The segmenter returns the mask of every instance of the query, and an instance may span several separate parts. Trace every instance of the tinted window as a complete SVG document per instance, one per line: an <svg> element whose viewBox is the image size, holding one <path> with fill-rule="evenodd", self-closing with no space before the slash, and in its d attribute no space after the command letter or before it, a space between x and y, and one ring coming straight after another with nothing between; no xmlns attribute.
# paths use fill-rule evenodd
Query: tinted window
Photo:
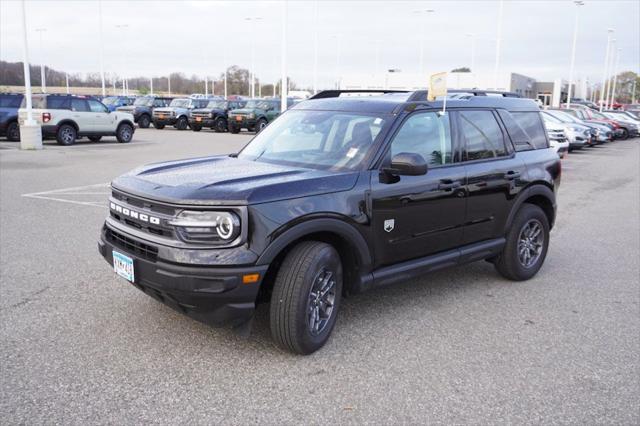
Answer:
<svg viewBox="0 0 640 426"><path fill-rule="evenodd" d="M71 108L73 111L82 112L88 112L89 108L86 100L83 99L73 98L71 102Z"/></svg>
<svg viewBox="0 0 640 426"><path fill-rule="evenodd" d="M91 112L97 112L106 113L107 111L105 107L99 102L95 100L91 99L88 100L88 101Z"/></svg>
<svg viewBox="0 0 640 426"><path fill-rule="evenodd" d="M511 140L512 141L516 151L523 151L535 149L531 138L520 126L513 115L505 110L499 109L498 113L504 124Z"/></svg>
<svg viewBox="0 0 640 426"><path fill-rule="evenodd" d="M541 118L540 113L535 111L533 112L513 112L511 113L514 118L522 128L529 136L532 143L536 149L541 149L548 148L548 144L546 135ZM557 121L561 121L557 119L557 118L550 116Z"/></svg>
<svg viewBox="0 0 640 426"><path fill-rule="evenodd" d="M432 166L447 164L453 162L452 151L452 147L449 116L447 112L443 117L435 112L426 112L411 115L402 125L402 126L395 136L391 145L391 157L401 153L415 153L421 155L428 164Z"/></svg>
<svg viewBox="0 0 640 426"><path fill-rule="evenodd" d="M466 141L465 158L468 161L493 158L501 156L507 155L503 134L494 115L491 111L465 111L460 113L460 125L462 133Z"/></svg>
<svg viewBox="0 0 640 426"><path fill-rule="evenodd" d="M70 98L68 97L54 96L48 96L46 101L47 105L46 108L53 109L69 109L70 107L69 102Z"/></svg>
<svg viewBox="0 0 640 426"><path fill-rule="evenodd" d="M5 108L19 108L21 104L23 96L19 95L2 95L4 96L0 96L0 107Z"/></svg>

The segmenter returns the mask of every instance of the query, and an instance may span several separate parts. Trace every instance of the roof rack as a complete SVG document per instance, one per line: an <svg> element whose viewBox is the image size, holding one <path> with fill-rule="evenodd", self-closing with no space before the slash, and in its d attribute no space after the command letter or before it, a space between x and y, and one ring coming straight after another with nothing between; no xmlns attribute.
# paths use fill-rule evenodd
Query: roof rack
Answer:
<svg viewBox="0 0 640 426"><path fill-rule="evenodd" d="M412 91L408 90L399 90L377 89L352 89L348 90L325 90L317 93L308 99L319 99L340 97L341 94L346 93L377 93L381 94L394 93L408 93Z"/></svg>
<svg viewBox="0 0 640 426"><path fill-rule="evenodd" d="M475 96L480 96L501 95L502 97L517 98L521 98L518 94L513 92L495 91L488 90L468 89L451 89L447 91L447 95L452 94L460 93L467 94ZM408 99L407 102L412 102L427 101L428 90L415 90Z"/></svg>

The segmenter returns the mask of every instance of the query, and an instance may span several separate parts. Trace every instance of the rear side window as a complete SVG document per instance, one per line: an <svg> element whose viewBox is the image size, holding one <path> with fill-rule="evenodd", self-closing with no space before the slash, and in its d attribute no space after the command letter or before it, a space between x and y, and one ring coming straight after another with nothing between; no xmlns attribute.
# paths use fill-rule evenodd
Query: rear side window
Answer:
<svg viewBox="0 0 640 426"><path fill-rule="evenodd" d="M532 139L522 128L510 112L498 108L498 114L500 117L514 146L516 151L526 151L535 149Z"/></svg>
<svg viewBox="0 0 640 426"><path fill-rule="evenodd" d="M0 97L0 107L3 108L19 108L21 104L23 96L19 95L3 95L1 96Z"/></svg>
<svg viewBox="0 0 640 426"><path fill-rule="evenodd" d="M85 99L73 98L71 102L71 108L73 111L80 112L88 112L89 108L86 100Z"/></svg>
<svg viewBox="0 0 640 426"><path fill-rule="evenodd" d="M69 97L55 96L48 96L46 99L46 109L70 109Z"/></svg>
<svg viewBox="0 0 640 426"><path fill-rule="evenodd" d="M535 149L541 149L548 148L548 144L546 135L542 120L541 113L533 111L531 112L512 112L511 114L516 121L529 137Z"/></svg>
<svg viewBox="0 0 640 426"><path fill-rule="evenodd" d="M505 145L504 136L500 127L492 111L474 110L460 112L459 117L461 133L466 142L465 147L464 159L467 161L496 158L502 156L506 156L508 152Z"/></svg>

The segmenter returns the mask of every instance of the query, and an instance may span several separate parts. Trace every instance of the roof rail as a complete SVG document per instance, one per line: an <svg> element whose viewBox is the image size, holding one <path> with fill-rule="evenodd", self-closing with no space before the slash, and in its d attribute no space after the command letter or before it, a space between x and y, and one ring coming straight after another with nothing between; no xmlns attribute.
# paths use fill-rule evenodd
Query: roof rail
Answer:
<svg viewBox="0 0 640 426"><path fill-rule="evenodd" d="M472 94L475 96L501 95L504 97L511 97L520 98L521 96L515 92L499 91L488 90L470 89L452 89L447 91L447 93L467 93Z"/></svg>
<svg viewBox="0 0 640 426"><path fill-rule="evenodd" d="M391 93L408 93L412 91L406 90L399 90L377 89L352 89L348 90L325 90L317 93L308 99L315 99L334 98L339 96L344 93L378 93L382 94Z"/></svg>

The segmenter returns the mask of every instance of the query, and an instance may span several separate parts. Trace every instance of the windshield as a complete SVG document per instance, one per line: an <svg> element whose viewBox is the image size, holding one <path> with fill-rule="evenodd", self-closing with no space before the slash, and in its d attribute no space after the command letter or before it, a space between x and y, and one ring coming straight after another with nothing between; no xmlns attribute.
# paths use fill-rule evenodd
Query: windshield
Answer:
<svg viewBox="0 0 640 426"><path fill-rule="evenodd" d="M279 117L254 138L242 151L238 156L243 159L287 165L334 170L352 170L358 168L368 156L371 151L375 141L386 121L386 116L370 115L358 113L331 111L299 111L293 110Z"/></svg>
<svg viewBox="0 0 640 426"><path fill-rule="evenodd" d="M139 98L134 101L133 105L138 106L152 106L153 104L153 98Z"/></svg>
<svg viewBox="0 0 640 426"><path fill-rule="evenodd" d="M260 100L249 100L246 104L244 108L249 109L266 109L271 105L275 105L275 103L272 103L268 101Z"/></svg>
<svg viewBox="0 0 640 426"><path fill-rule="evenodd" d="M226 109L227 105L227 102L218 100L219 101L211 101L207 104L207 108L218 109Z"/></svg>
<svg viewBox="0 0 640 426"><path fill-rule="evenodd" d="M555 117L564 122L581 123L581 121L569 114L562 111L553 110L551 111L546 111L550 114Z"/></svg>
<svg viewBox="0 0 640 426"><path fill-rule="evenodd" d="M176 99L172 100L169 106L172 107L181 107L185 108L189 106L190 104L190 100L188 99Z"/></svg>
<svg viewBox="0 0 640 426"><path fill-rule="evenodd" d="M562 121L548 112L544 112L543 115L545 121L559 124L563 122Z"/></svg>
<svg viewBox="0 0 640 426"><path fill-rule="evenodd" d="M107 97L102 100L102 102L103 104L108 105L114 105L118 103L118 98L116 97Z"/></svg>

